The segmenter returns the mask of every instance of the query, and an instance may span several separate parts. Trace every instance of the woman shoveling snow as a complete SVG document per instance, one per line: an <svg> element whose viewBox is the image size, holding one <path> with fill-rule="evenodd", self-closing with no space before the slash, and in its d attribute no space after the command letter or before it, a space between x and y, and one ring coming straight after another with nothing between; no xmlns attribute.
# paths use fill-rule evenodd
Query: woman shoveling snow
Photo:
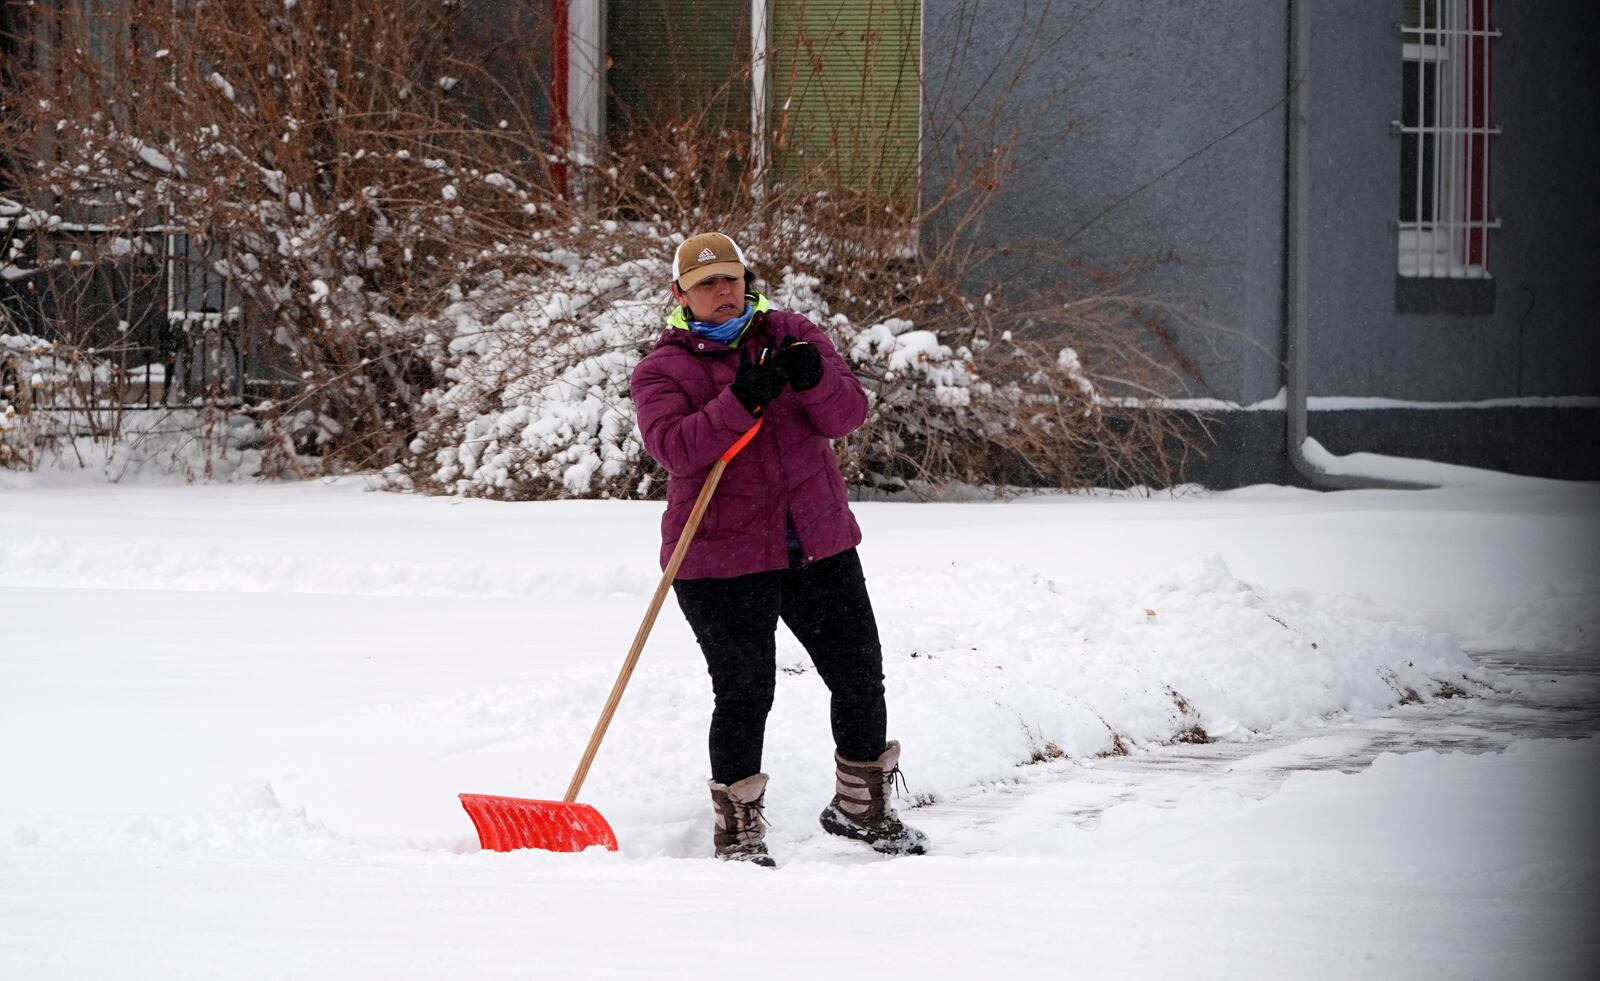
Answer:
<svg viewBox="0 0 1600 981"><path fill-rule="evenodd" d="M927 844L924 834L903 824L888 801L898 771L899 744L888 739L880 641L856 546L862 539L831 444L863 423L869 404L862 385L822 331L802 315L770 309L765 297L748 289L748 264L740 247L726 234L691 235L673 253L671 292L678 305L654 349L632 372L632 393L645 448L669 474L661 556L665 568L708 474L726 450L760 421L761 435L729 461L672 586L707 662L715 698L709 736L715 856L770 866L762 810L768 777L760 771L765 727L775 691L777 622L783 621L806 650L831 693L830 718L835 747L836 795L820 815L823 829L891 854L922 854Z"/></svg>

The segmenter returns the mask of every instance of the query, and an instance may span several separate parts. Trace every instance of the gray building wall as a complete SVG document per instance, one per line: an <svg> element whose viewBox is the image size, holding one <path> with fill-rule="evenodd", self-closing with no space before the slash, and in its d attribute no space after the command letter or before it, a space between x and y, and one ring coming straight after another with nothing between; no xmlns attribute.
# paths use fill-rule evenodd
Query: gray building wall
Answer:
<svg viewBox="0 0 1600 981"><path fill-rule="evenodd" d="M1396 312L1400 143L1389 127L1400 110L1403 0L1319 0L1313 5L1309 363L1311 396L1371 396L1422 402L1464 402L1537 396L1600 396L1600 323L1592 293L1600 277L1600 198L1588 184L1600 158L1600 132L1587 107L1600 82L1600 2L1577 0L1494 3L1492 119L1505 129L1492 143L1491 212L1504 226L1490 236L1493 311L1470 314ZM997 203L986 234L1020 244L1055 243L1056 249L1103 265L1171 253L1135 274L1134 289L1174 298L1215 329L1181 329L1180 340L1201 371L1187 392L1248 404L1275 396L1283 381L1287 53L1290 4L1274 0L1057 0L1044 15L1045 30L1071 30L1052 61L1024 75L1018 97L1037 108L1040 127L1072 130L1041 164L1013 176ZM1312 412L1310 433L1337 453L1370 450L1567 476L1600 477L1596 409L1399 409L1380 412ZM980 3L985 29L953 60L942 49L970 2L925 0L925 68L929 92L970 87L1009 56L1007 46L1042 9L1036 4ZM1214 484L1293 479L1284 460L1282 414L1240 413L1222 421L1212 459L1198 476ZM929 147L929 180L937 185L942 147ZM1080 225L1134 191L1138 192L1083 231Z"/></svg>
<svg viewBox="0 0 1600 981"><path fill-rule="evenodd" d="M1506 132L1497 142L1492 192L1504 226L1494 242L1493 271L1500 288L1497 318L1507 336L1501 347L1523 352L1515 376L1503 379L1500 386L1521 395L1600 395L1600 205L1594 182L1600 167L1600 128L1593 111L1595 93L1600 92L1600 4L1592 0L1541 0L1537 3L1501 2L1494 4L1496 23L1505 34L1497 43L1494 112Z"/></svg>
<svg viewBox="0 0 1600 981"><path fill-rule="evenodd" d="M1283 295L1284 119L1287 19L1281 0L1112 0L1103 4L1074 0L1050 4L979 2L980 29L964 44L953 36L972 0L925 0L925 72L928 92L972 92L997 65L1003 72L1021 37L1069 32L1050 57L1025 74L1011 100L1043 138L1069 130L1064 143L1010 176L989 217L988 235L1023 246L1038 245L1105 267L1155 259L1131 281L1140 292L1168 299L1220 330L1187 333L1184 346L1201 371L1186 393L1249 401L1270 397L1282 385L1279 358ZM930 147L925 178L930 187L942 187L950 148ZM1255 121L1162 178L1162 173L1253 117ZM927 110L935 117L950 108L931 99ZM963 57L952 61L947 50L958 43Z"/></svg>

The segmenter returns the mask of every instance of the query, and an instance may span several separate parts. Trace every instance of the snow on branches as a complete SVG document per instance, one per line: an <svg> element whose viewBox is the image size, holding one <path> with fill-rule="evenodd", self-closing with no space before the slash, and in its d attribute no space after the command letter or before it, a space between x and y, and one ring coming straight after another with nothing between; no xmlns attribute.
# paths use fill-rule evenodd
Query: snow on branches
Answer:
<svg viewBox="0 0 1600 981"><path fill-rule="evenodd" d="M755 279L779 308L803 313L831 334L874 400L866 425L837 445L848 480L892 493L957 483L1046 485L1173 483L1172 414L1147 411L1136 398L1172 389L1175 378L1132 301L1066 264L1033 278L1041 286L974 294L974 284L1018 281L995 272L1012 250L975 233L1005 169L1007 146L985 136L934 168L945 184L864 186L824 158L765 173L747 128L725 126L702 99L661 114L632 113L610 145L588 146L528 108L551 105L538 55L549 23L483 21L452 0L351 0L337 5L248 0L176 11L167 0L129 0L107 11L32 7L49 54L14 71L17 119L0 130L0 182L16 193L0 201L0 302L25 313L29 330L72 352L117 352L106 388L118 391L159 364L163 403L221 407L259 428L265 475L378 470L417 490L511 498L658 495L660 474L639 448L626 381L669 311L665 265L672 243L697 230L728 230L755 260Z"/></svg>

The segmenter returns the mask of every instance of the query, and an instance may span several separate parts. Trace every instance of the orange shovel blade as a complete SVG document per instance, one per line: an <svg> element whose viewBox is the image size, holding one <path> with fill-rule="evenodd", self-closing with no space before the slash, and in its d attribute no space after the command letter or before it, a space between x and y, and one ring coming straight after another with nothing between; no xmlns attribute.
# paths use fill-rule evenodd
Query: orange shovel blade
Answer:
<svg viewBox="0 0 1600 981"><path fill-rule="evenodd" d="M464 793L458 796L478 832L482 849L502 852L525 848L564 852L574 852L598 845L612 851L618 848L614 833L603 817L591 806L583 803L525 799Z"/></svg>

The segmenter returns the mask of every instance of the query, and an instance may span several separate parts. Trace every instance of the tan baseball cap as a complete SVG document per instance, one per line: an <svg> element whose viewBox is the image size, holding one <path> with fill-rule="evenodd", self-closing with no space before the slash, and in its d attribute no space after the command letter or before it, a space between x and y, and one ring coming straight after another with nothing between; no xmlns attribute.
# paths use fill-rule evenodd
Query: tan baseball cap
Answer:
<svg viewBox="0 0 1600 981"><path fill-rule="evenodd" d="M739 246L727 235L712 232L692 235L675 250L672 267L673 281L685 290L712 276L744 277L746 270L745 256Z"/></svg>

